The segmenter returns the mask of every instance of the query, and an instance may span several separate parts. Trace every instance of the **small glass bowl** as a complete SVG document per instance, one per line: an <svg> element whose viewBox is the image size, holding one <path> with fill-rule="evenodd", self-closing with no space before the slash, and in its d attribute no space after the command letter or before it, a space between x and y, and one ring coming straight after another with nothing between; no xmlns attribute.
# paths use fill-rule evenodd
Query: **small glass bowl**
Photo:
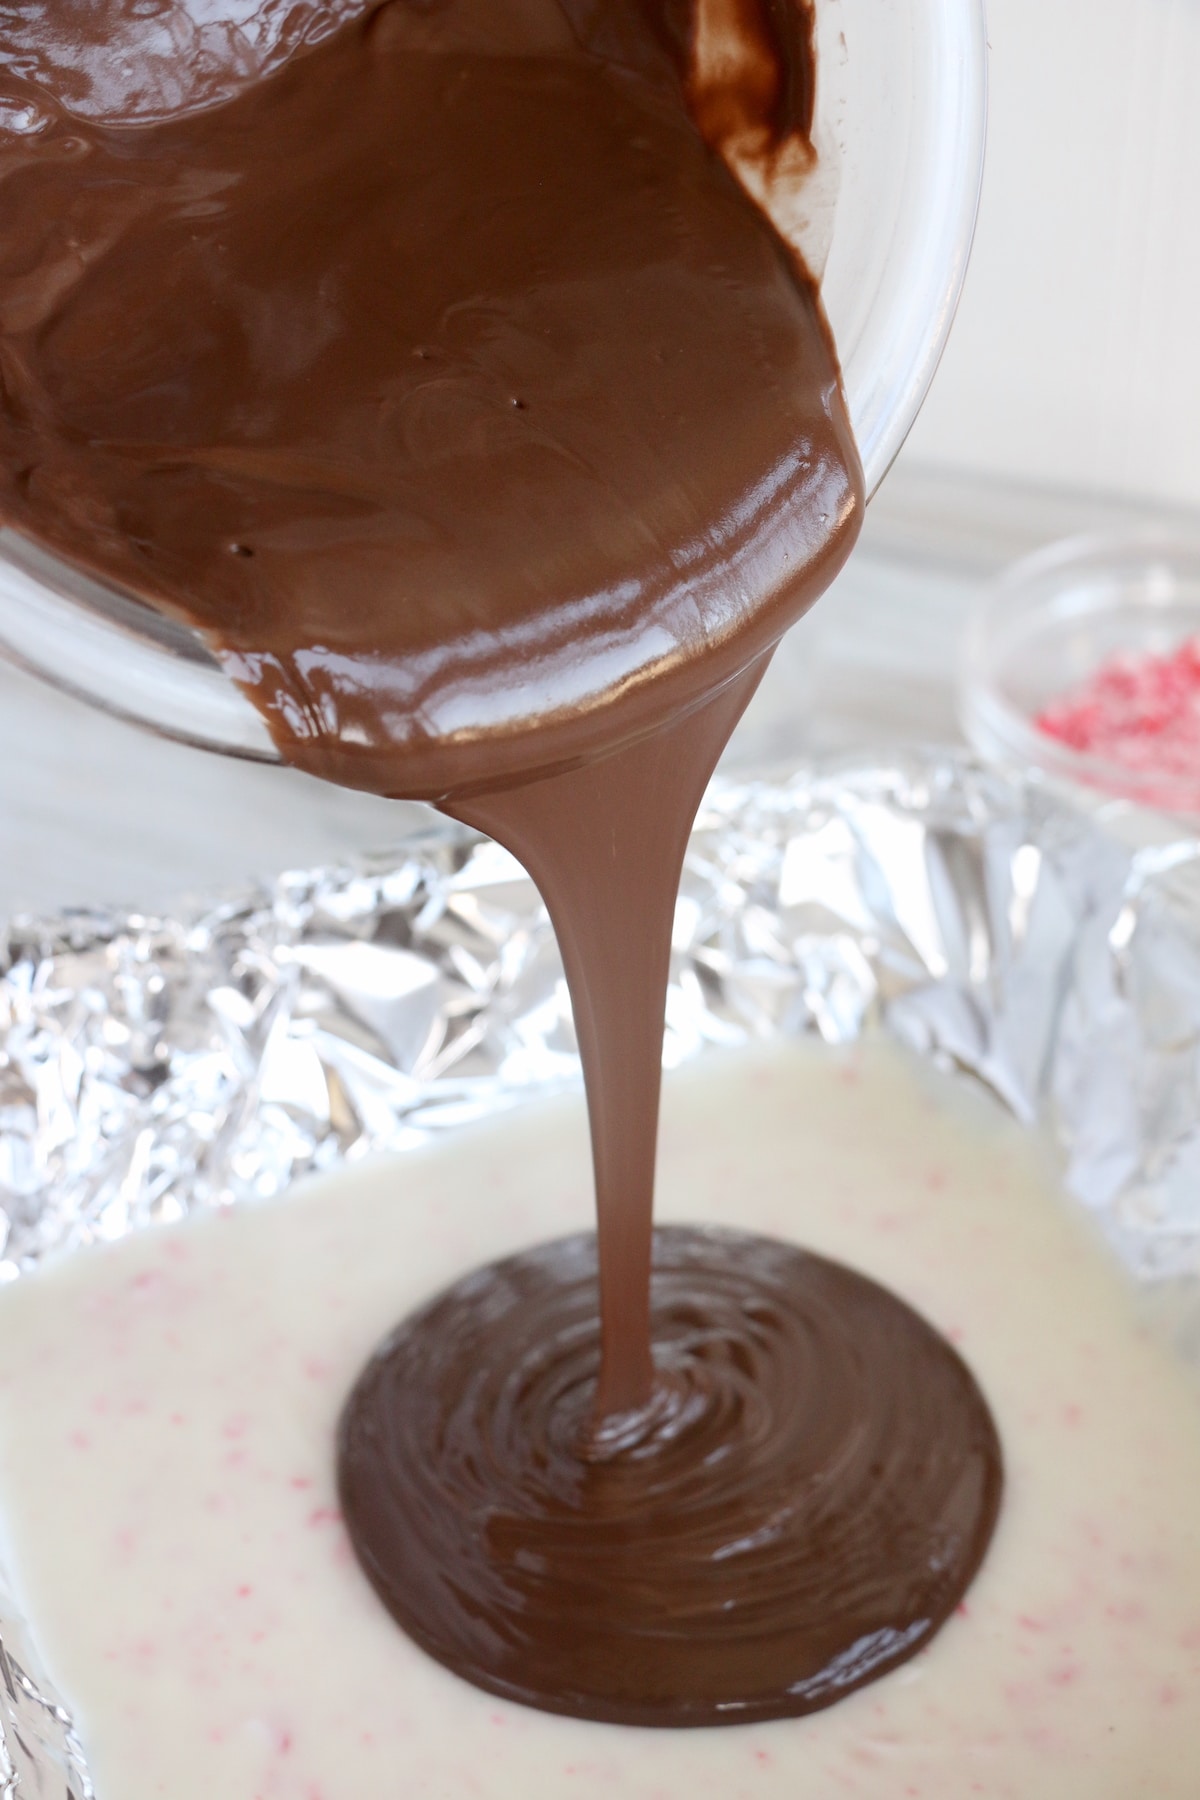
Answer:
<svg viewBox="0 0 1200 1800"><path fill-rule="evenodd" d="M964 638L959 675L959 716L968 740L987 760L1026 771L1035 771L1078 803L1126 802L1197 827L1200 822L1200 764L1191 776L1135 768L1075 749L1037 727L1036 718L1050 704L1071 695L1114 657L1166 656L1200 633L1200 538L1157 532L1116 538L1077 538L1053 545L1013 565L997 581L977 607Z"/></svg>

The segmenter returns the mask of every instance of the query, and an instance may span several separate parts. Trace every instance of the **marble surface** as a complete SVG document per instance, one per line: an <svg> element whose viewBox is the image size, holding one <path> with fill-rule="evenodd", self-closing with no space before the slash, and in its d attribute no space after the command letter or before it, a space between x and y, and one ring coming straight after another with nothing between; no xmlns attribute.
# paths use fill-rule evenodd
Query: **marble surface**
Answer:
<svg viewBox="0 0 1200 1800"><path fill-rule="evenodd" d="M155 738L51 689L23 671L0 664L0 914L101 903L161 909L180 893L213 890L278 870L390 847L429 816L424 809L337 790L286 770L223 759ZM861 544L846 571L813 614L789 635L726 757L730 769L770 768L816 753L956 738L954 675L959 638L971 603L994 573L1013 557L1059 536L1142 523L1147 511L1103 498L996 486L901 462L873 504Z"/></svg>

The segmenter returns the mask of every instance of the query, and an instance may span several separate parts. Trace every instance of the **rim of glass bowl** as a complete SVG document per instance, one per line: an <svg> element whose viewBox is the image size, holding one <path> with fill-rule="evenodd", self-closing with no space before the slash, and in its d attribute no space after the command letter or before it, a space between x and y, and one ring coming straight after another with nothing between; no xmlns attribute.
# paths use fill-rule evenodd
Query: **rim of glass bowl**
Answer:
<svg viewBox="0 0 1200 1800"><path fill-rule="evenodd" d="M881 8L878 0L816 0L819 53L818 136L825 149L836 151L836 202L821 291L843 364L846 393L870 495L875 493L915 420L945 345L965 276L979 200L986 119L986 31L983 0L911 0ZM260 716L220 667L200 634L61 560L8 528L0 528L0 655L103 709L180 742L254 760L277 761L278 753Z"/></svg>
<svg viewBox="0 0 1200 1800"><path fill-rule="evenodd" d="M818 0L818 143L839 158L832 241L821 279L822 298L841 359L847 400L870 497L877 491L915 423L943 353L960 299L974 236L983 178L987 109L987 45L985 0L907 0L907 6L881 8L878 0ZM852 139L845 132L845 80L852 67L859 91ZM880 191L887 201L883 229L872 209ZM914 22L905 32L901 15Z"/></svg>
<svg viewBox="0 0 1200 1800"><path fill-rule="evenodd" d="M1200 810L1185 798L1200 786L1200 776L1179 788L1168 775L1136 770L1107 758L1081 752L1039 730L1026 709L1008 691L1008 677L1015 659L1036 657L1038 644L1070 627L1136 614L1167 627L1174 614L1175 632L1163 634L1163 648L1185 636L1200 629L1200 535L1151 527L1118 535L1088 535L1059 541L1012 564L991 584L975 608L963 638L959 663L958 708L966 738L986 760L1041 775L1089 807L1131 805L1196 826ZM1121 641L1115 636L1103 655L1118 654Z"/></svg>

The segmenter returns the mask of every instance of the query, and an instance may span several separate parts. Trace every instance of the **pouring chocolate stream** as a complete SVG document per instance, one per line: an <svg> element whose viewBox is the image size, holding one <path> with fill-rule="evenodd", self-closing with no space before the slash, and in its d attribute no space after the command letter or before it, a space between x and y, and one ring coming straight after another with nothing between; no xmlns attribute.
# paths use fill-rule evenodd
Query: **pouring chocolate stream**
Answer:
<svg viewBox="0 0 1200 1800"><path fill-rule="evenodd" d="M826 587L852 546L862 509L861 475L816 289L784 233L802 210L814 89L811 17L793 0L393 0L350 17L299 10L287 35L250 7L231 58L162 55L187 7L160 8L154 69L135 54L145 8L115 0L100 11L133 60L102 80L47 9L0 28L0 444L4 518L90 571L199 627L261 710L286 760L328 780L434 802L510 846L539 882L563 946L587 1078L597 1189L601 1316L557 1424L528 1414L520 1363L499 1390L523 1422L484 1491L461 1492L443 1469L446 1532L423 1536L410 1475L431 1452L412 1387L387 1378L388 1358L416 1354L405 1329L352 1397L343 1432L342 1484L352 1536L384 1600L422 1643L475 1680L556 1710L683 1724L810 1710L913 1652L951 1611L984 1552L999 1498L999 1453L984 1403L947 1345L932 1357L962 1405L889 1423L876 1409L887 1383L836 1382L812 1405L878 1445L904 1519L891 1543L863 1510L858 1476L837 1505L837 1471L787 1460L788 1383L774 1385L778 1490L729 1406L729 1370L776 1367L821 1390L832 1341L800 1279L763 1313L759 1263L707 1238L686 1254L700 1335L666 1365L651 1349L651 1222L662 1016L678 873L695 805L776 641ZM733 1469L709 1551L672 1558L648 1523L674 1502L658 1476L686 1446ZM542 1475L598 1544L618 1511L617 1560L587 1609L556 1558L562 1520L539 1509ZM860 1304L885 1308L876 1359L926 1371L932 1333L873 1288ZM489 1349L434 1309L438 1340L417 1345L433 1391L467 1373ZM562 1296L579 1288L575 1265L529 1290L544 1357L557 1364ZM804 1565L818 1555L846 1570L806 1613ZM645 1670L612 1647L642 1638L666 1674L647 1700ZM812 1483L829 1488L838 1530L812 1531ZM691 1647L713 1627L729 1651L700 1676ZM870 1606L849 1574L872 1549L882 1558ZM755 1335L811 1348L787 1362L746 1344ZM535 1481L519 1446L546 1439L554 1451ZM740 1296L702 1323L726 1270ZM527 1605L529 1571L553 1597L548 1614ZM573 1676L559 1691L549 1675L571 1643ZM411 1425L408 1462L383 1453ZM631 1578L653 1541L654 1582ZM476 1417L479 1456L495 1421Z"/></svg>

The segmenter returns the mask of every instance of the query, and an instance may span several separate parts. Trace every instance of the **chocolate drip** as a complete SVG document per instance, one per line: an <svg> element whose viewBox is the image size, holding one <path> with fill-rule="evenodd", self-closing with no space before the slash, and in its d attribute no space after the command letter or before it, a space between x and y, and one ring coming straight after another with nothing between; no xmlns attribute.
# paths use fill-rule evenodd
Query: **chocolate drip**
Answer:
<svg viewBox="0 0 1200 1800"><path fill-rule="evenodd" d="M446 807L511 848L535 880L550 912L564 961L585 1075L595 1172L604 1350L596 1402L599 1415L629 1413L652 1402L649 1274L664 1012L676 895L691 824L712 770L764 671L765 659L694 710L649 738L599 761L519 789L502 790Z"/></svg>
<svg viewBox="0 0 1200 1800"><path fill-rule="evenodd" d="M506 842L539 881L563 946L586 1073L599 1205L599 1274L588 1246L553 1247L474 1277L405 1327L367 1374L346 1415L341 1473L351 1532L380 1595L417 1639L467 1677L550 1709L648 1723L709 1723L811 1710L913 1653L952 1609L982 1555L996 1511L1001 1465L987 1410L955 1355L895 1299L800 1252L731 1237L664 1234L653 1292L649 1277L661 1034L675 889L700 793L780 634L812 604L849 552L861 517L861 476L820 304L793 242L812 159L812 17L801 0L317 0L195 11L193 0L39 0L0 19L0 517L101 577L200 628L296 766L344 784L434 801Z"/></svg>

